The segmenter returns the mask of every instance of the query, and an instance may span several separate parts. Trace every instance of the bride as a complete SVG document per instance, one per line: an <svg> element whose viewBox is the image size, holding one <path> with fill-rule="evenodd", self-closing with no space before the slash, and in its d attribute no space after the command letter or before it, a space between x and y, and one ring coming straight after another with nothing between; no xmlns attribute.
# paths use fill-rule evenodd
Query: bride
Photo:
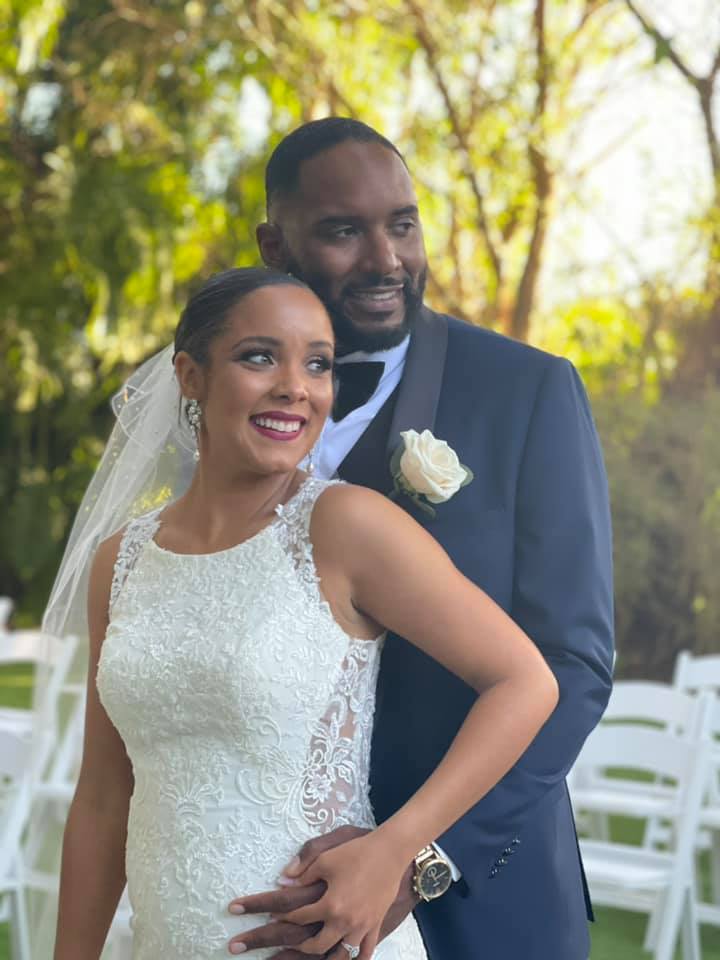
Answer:
<svg viewBox="0 0 720 960"><path fill-rule="evenodd" d="M130 424L128 440L140 463L154 437L153 460L180 458L177 445L167 444L172 419L185 418L197 442L197 465L185 492L167 505L154 506L163 494L145 482L143 512L101 543L92 562L88 592L90 651L83 765L65 829L55 960L98 960L126 879L133 910L133 960L220 958L233 951L229 941L258 920L229 913L230 900L273 886L306 839L348 823L373 830L324 854L293 883L326 883L324 896L292 919L319 929L301 950L336 960L424 960L426 952L411 916L379 944L380 928L412 858L446 830L500 779L522 753L556 705L556 682L533 644L493 602L459 573L436 542L405 512L369 489L315 479L298 468L311 452L333 402L333 333L323 305L307 287L290 276L266 270L234 269L213 277L187 304L176 330L174 364L155 368L157 386L144 398L155 432ZM368 766L377 668L385 629L396 631L475 688L479 697L440 766L403 808L376 827L368 796ZM139 479L116 462L107 489L133 513L127 498Z"/></svg>

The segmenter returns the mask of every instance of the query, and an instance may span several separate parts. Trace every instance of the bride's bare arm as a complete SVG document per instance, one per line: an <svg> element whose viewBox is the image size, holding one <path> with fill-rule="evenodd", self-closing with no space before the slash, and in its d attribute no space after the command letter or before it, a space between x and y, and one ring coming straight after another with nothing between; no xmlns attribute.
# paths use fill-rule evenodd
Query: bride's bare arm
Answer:
<svg viewBox="0 0 720 960"><path fill-rule="evenodd" d="M84 746L81 770L64 833L58 923L54 957L58 960L98 960L125 882L124 862L128 807L133 785L132 771L121 738L107 716L99 700L95 684L98 660L108 621L107 612L114 563L118 547L118 538L114 537L102 544L97 553L90 576L88 611L90 645Z"/></svg>
<svg viewBox="0 0 720 960"><path fill-rule="evenodd" d="M439 767L410 800L373 833L324 853L297 878L304 884L324 880L329 886L321 901L288 914L284 919L300 924L323 921L324 929L298 949L315 954L330 950L340 939L363 944L362 960L371 957L385 912L394 899L407 864L420 849L438 837L483 796L515 763L554 709L558 695L556 680L534 644L492 600L458 571L436 541L399 508L373 492L355 487L338 487L327 490L317 505L311 528L320 576L338 619L351 630L354 619L368 631L375 622L404 637L471 685L480 694Z"/></svg>

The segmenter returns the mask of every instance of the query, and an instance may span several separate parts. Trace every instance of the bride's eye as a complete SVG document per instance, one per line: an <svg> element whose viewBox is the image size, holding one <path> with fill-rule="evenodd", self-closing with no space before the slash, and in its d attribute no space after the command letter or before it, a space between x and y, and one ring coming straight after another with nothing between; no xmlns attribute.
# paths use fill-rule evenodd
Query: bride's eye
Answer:
<svg viewBox="0 0 720 960"><path fill-rule="evenodd" d="M250 350L241 354L237 359L254 365L267 365L273 362L273 358L272 353L266 350Z"/></svg>
<svg viewBox="0 0 720 960"><path fill-rule="evenodd" d="M308 362L308 366L313 373L324 373L332 369L333 364L331 359L328 357L320 355L311 358Z"/></svg>

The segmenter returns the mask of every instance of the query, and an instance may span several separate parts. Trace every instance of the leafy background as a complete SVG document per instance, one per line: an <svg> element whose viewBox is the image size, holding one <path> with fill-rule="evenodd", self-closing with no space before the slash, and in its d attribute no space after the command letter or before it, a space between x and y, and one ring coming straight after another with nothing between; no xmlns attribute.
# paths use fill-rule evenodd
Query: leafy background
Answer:
<svg viewBox="0 0 720 960"><path fill-rule="evenodd" d="M357 116L388 132L404 152L419 189L432 267L428 297L434 306L571 357L588 383L605 448L613 496L617 574L619 674L667 677L677 649L711 650L720 634L720 605L715 572L720 565L720 256L720 146L716 126L720 38L706 28L701 52L663 12L673 5L615 0L392 0L379 6L366 0L167 2L148 4L133 0L0 0L0 409L1 592L15 598L17 625L38 622L76 508L110 429L109 397L132 368L168 341L191 286L217 269L257 261L253 229L263 216L262 165L278 139L301 121L333 113ZM694 149L702 184L688 199L685 218L672 226L682 262L668 274L643 264L641 251L613 250L601 263L588 263L568 224L570 213L592 209L592 160L576 162L591 118L628 77L668 77L684 90L698 129ZM615 147L599 141L597 154ZM638 267L628 282L628 262Z"/></svg>

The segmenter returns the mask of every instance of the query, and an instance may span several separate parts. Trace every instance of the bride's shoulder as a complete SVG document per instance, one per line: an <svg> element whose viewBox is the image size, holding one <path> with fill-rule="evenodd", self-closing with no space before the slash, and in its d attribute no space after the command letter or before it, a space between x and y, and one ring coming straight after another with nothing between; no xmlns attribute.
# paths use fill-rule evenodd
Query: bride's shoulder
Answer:
<svg viewBox="0 0 720 960"><path fill-rule="evenodd" d="M140 515L131 519L99 544L95 556L95 563L104 568L109 566L111 571L120 555L135 541L144 540L152 536L159 523L158 517L162 508L157 508Z"/></svg>
<svg viewBox="0 0 720 960"><path fill-rule="evenodd" d="M336 483L326 486L317 500L312 519L312 538L331 542L335 549L340 551L387 539L407 530L408 525L414 527L418 526L406 512L379 492L362 486L346 483Z"/></svg>
<svg viewBox="0 0 720 960"><path fill-rule="evenodd" d="M368 512L372 514L386 510L388 506L394 509L385 496L371 489L342 481L327 481L322 484L322 488L316 502L314 514L322 520L330 522L337 522L343 519L350 523L355 517L367 516Z"/></svg>

